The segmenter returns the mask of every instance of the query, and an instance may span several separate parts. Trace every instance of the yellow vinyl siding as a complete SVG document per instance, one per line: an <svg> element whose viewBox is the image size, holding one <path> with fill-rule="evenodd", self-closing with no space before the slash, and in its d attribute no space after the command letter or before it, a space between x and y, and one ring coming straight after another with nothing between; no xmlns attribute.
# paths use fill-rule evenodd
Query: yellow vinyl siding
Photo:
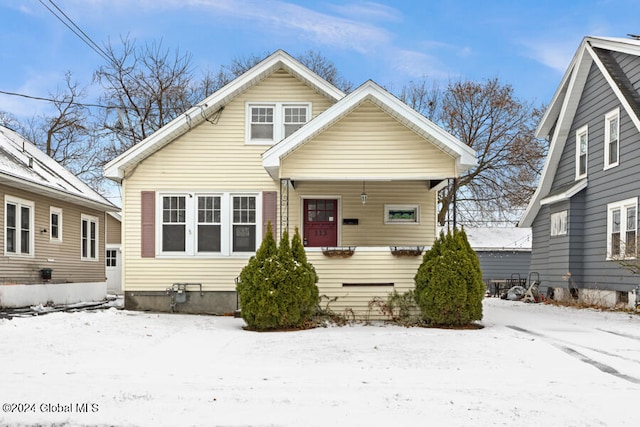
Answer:
<svg viewBox="0 0 640 427"><path fill-rule="evenodd" d="M253 145L245 143L246 104L252 102L312 102L312 116L319 114L331 105L331 101L319 94L297 79L282 71L278 71L231 101L213 123L206 121L177 139L139 164L134 170L129 171L123 185L124 228L123 239L123 289L127 291L164 290L175 282L187 282L202 283L204 290L235 290L234 280L247 261L249 257L191 258L141 258L141 216L140 191L249 191L253 192L279 191L279 184L270 177L262 166L262 153L269 147L265 145Z"/></svg>
<svg viewBox="0 0 640 427"><path fill-rule="evenodd" d="M348 314L352 313L361 318L368 316L375 317L381 314L374 308L370 310L368 305L376 296L386 301L387 295L395 290L402 293L415 289L414 277L422 260L422 256L408 257L394 257L389 250L367 251L356 249L354 255L348 258L337 258L324 256L321 251L315 250L307 251L307 258L314 266L319 278L318 287L323 298L321 304L324 309L328 298L337 298L335 302L331 302L328 308L337 314ZM392 282L395 286L366 286L367 283L373 285ZM358 286L343 286L344 283L359 284Z"/></svg>
<svg viewBox="0 0 640 427"><path fill-rule="evenodd" d="M407 128L371 102L367 101L322 133L283 159L280 173L282 177L316 179L360 177L364 176L386 178L418 179L428 177L450 177L455 175L455 162L453 158L440 150L428 141Z"/></svg>
<svg viewBox="0 0 640 427"><path fill-rule="evenodd" d="M104 260L105 242L105 213L11 187L0 186L0 198L1 202L0 211L1 226L0 237L1 244L0 251L0 283L43 283L40 274L40 268L53 268L52 283L61 282L105 282L105 264ZM34 203L34 230L34 257L10 256L5 256L5 240L4 236L5 194ZM98 225L98 233L97 261L81 261L81 214L97 217ZM62 209L62 242L50 241L50 206Z"/></svg>
<svg viewBox="0 0 640 427"><path fill-rule="evenodd" d="M369 182L365 183L368 199L364 206L361 202L362 182L334 182L303 181L296 183L296 190L290 190L289 221L290 235L298 225L302 233L302 198L339 198L338 224L339 228L339 244L344 245L380 246L431 245L435 239L436 228L435 215L436 193L428 189L428 181L411 181ZM384 209L384 205L420 205L420 224L384 224ZM343 218L358 218L358 225L342 225Z"/></svg>

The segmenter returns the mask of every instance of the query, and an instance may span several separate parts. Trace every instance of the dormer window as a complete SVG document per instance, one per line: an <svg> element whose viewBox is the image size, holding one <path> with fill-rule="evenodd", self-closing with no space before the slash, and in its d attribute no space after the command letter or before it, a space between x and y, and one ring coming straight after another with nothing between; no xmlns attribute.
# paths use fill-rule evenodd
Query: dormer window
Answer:
<svg viewBox="0 0 640 427"><path fill-rule="evenodd" d="M311 108L311 104L307 103L279 103L251 103L247 104L247 111L246 142L249 144L259 144L272 145L289 136L304 125L309 119Z"/></svg>
<svg viewBox="0 0 640 427"><path fill-rule="evenodd" d="M588 146L588 126L584 126L576 131L576 179L584 178L587 174Z"/></svg>

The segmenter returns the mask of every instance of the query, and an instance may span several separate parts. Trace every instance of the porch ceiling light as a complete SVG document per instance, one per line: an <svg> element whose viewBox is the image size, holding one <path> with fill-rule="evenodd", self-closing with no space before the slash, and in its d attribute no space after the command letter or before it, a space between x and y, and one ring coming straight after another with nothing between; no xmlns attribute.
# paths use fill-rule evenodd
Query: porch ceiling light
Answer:
<svg viewBox="0 0 640 427"><path fill-rule="evenodd" d="M367 198L368 197L365 190L365 183L363 180L363 190L360 196L361 197L361 201L363 205L366 204Z"/></svg>

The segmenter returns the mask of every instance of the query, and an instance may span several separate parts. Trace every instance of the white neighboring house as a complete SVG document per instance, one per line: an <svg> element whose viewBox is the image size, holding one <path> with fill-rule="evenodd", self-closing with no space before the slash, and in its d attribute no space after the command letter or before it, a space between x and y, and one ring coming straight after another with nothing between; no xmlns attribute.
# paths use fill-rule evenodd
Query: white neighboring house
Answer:
<svg viewBox="0 0 640 427"><path fill-rule="evenodd" d="M121 232L121 222L122 220L120 212L109 212L106 218L106 234L105 257L106 270L107 292L111 294L122 294L122 289L121 279L122 273L122 255Z"/></svg>

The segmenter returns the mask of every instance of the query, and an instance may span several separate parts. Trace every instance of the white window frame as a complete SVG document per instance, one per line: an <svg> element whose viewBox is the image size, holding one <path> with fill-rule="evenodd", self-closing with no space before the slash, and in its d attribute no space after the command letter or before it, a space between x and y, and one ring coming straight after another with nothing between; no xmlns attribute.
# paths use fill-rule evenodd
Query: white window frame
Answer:
<svg viewBox="0 0 640 427"><path fill-rule="evenodd" d="M215 192L191 192L159 191L156 200L156 256L170 258L209 258L230 257L247 258L254 254L261 244L262 238L262 193L257 191L245 192L233 192L229 191ZM173 196L186 197L186 207L185 251L176 251L166 252L162 251L163 223L162 209L163 203L163 198ZM255 197L256 208L255 237L256 241L254 251L250 252L233 252L233 199L237 196ZM198 198L207 196L220 197L220 241L221 250L217 252L198 252L198 240L197 236L198 224Z"/></svg>
<svg viewBox="0 0 640 427"><path fill-rule="evenodd" d="M550 236L564 236L568 234L568 210L564 210L557 212L551 213L550 218Z"/></svg>
<svg viewBox="0 0 640 427"><path fill-rule="evenodd" d="M285 138L285 108L302 108L306 109L306 124L311 119L312 107L312 103L308 102L295 102L247 102L245 109L245 143L251 145L271 145ZM267 139L263 138L259 139L253 139L251 134L252 116L252 108L266 107L273 108L273 139Z"/></svg>
<svg viewBox="0 0 640 427"><path fill-rule="evenodd" d="M588 148L589 144L588 131L588 125L585 125L577 130L575 136L576 152L575 180L583 178L587 176L588 166ZM584 135L586 139L586 144L585 148L586 150L584 154L585 158L585 164L584 173L581 173L580 167L581 149L581 137Z"/></svg>
<svg viewBox="0 0 640 427"><path fill-rule="evenodd" d="M605 128L604 151L604 170L614 167L618 165L620 161L620 111L618 107L605 115ZM611 140L611 128L610 124L612 120L617 120L617 126L616 131L617 135L616 154L616 162L610 162Z"/></svg>
<svg viewBox="0 0 640 427"><path fill-rule="evenodd" d="M49 225L49 232L50 242L59 243L63 242L63 211L61 208L50 206ZM58 219L58 225L57 223L58 232L58 236L56 237L53 236L53 215L57 215Z"/></svg>
<svg viewBox="0 0 640 427"><path fill-rule="evenodd" d="M100 245L99 247L100 242L99 238L100 234L99 227L99 218L91 215L81 214L80 235L80 257L81 261L89 261L94 262L99 261ZM90 233L91 229L91 224L95 224L95 250L94 256L91 256L91 237ZM86 236L83 235L83 223L87 222L87 231L88 235ZM85 238L87 241L87 254L86 257L83 253L83 245L85 242Z"/></svg>
<svg viewBox="0 0 640 427"><path fill-rule="evenodd" d="M35 215L35 205L33 201L26 200L11 196L5 195L4 206L4 252L5 256L16 257L34 257L35 253L34 245L35 241L34 219ZM9 252L7 249L7 205L11 204L16 206L16 235L15 244L16 252ZM29 239L28 246L29 250L26 254L19 251L22 245L22 235L21 231L22 208L29 208Z"/></svg>
<svg viewBox="0 0 640 427"><path fill-rule="evenodd" d="M413 225L420 224L420 207L418 204L390 205L384 204L384 223L398 225L396 224ZM414 219L391 218L391 214L395 211L414 211Z"/></svg>
<svg viewBox="0 0 640 427"><path fill-rule="evenodd" d="M636 235L636 243L638 236L637 224L638 222L638 208L637 197L607 204L607 260L632 259L637 259L637 246L634 254L628 257L626 254L626 239L627 231L635 231ZM619 226L620 240L620 255L614 255L612 252L612 247L613 219L613 215L615 211L620 211L620 222ZM627 210L631 208L635 209L635 223L632 230L627 223Z"/></svg>

